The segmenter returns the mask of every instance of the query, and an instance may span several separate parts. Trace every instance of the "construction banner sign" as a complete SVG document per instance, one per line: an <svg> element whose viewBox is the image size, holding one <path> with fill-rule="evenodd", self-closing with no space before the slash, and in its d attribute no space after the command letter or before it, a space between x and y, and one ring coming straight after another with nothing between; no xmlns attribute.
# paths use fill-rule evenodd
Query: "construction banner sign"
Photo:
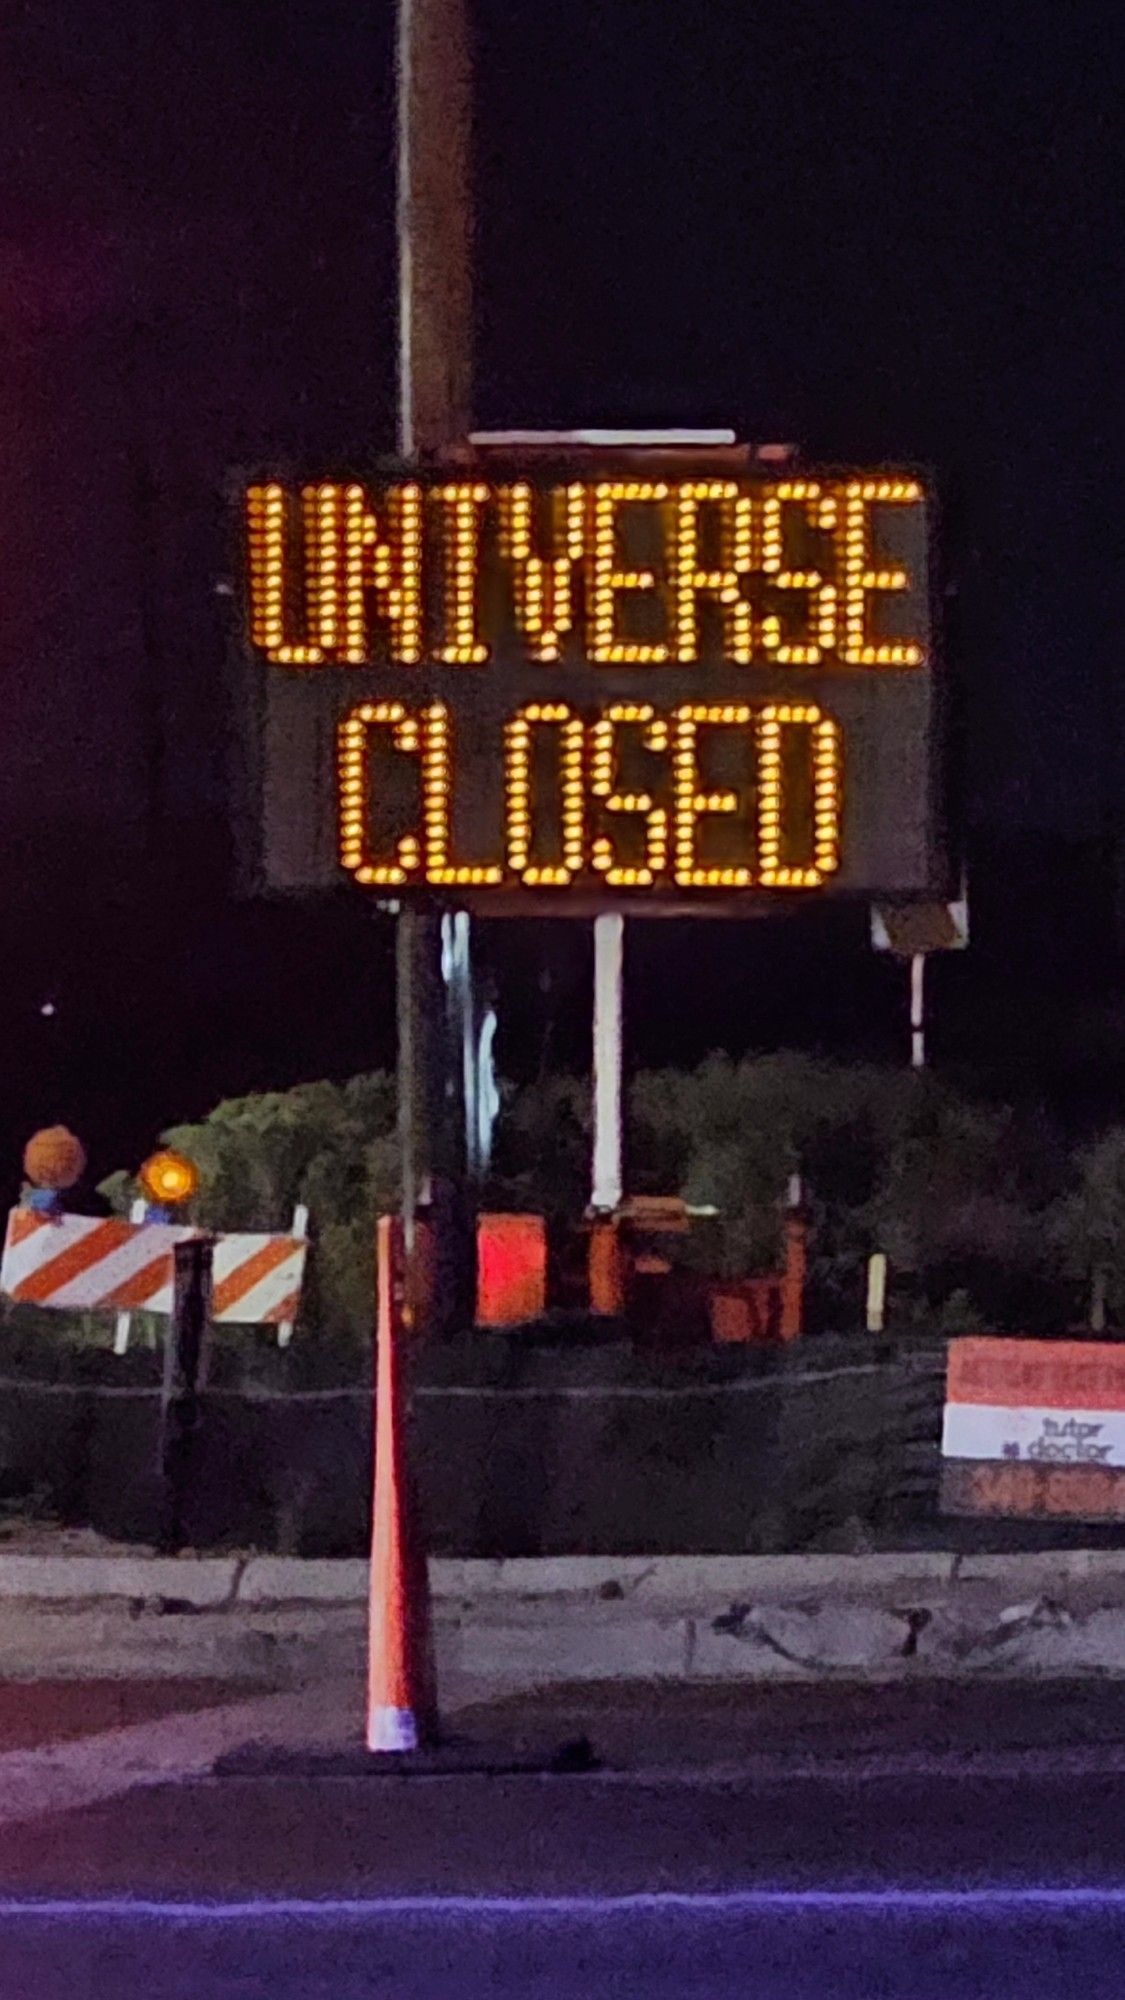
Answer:
<svg viewBox="0 0 1125 2000"><path fill-rule="evenodd" d="M971 1337L950 1342L942 1448L942 1507L948 1513L1068 1517L1090 1521L1125 1519L1125 1343Z"/></svg>

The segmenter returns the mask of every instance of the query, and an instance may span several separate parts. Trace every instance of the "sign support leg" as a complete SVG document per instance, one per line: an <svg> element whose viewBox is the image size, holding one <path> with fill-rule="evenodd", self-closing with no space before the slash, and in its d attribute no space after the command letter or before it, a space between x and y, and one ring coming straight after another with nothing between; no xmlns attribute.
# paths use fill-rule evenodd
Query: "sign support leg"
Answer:
<svg viewBox="0 0 1125 2000"><path fill-rule="evenodd" d="M476 1122L476 1081L474 1019L474 986L471 921L467 911L448 912L442 919L442 969L445 988L449 1047L450 1107L456 1127L458 1159L471 1183L475 1174L473 1138Z"/></svg>
<svg viewBox="0 0 1125 2000"><path fill-rule="evenodd" d="M620 1205L623 1193L623 993L625 920L618 912L599 915L594 921L593 1118L593 1150L591 1207L595 1213L610 1214Z"/></svg>
<svg viewBox="0 0 1125 2000"><path fill-rule="evenodd" d="M432 1220L440 1227L436 1184L450 1164L443 1115L445 1040L441 985L441 918L431 909L405 907L396 918L396 988L399 1140L401 1163L401 1207L407 1280L408 1313L428 1290L417 1268L420 1262L419 1209L432 1210Z"/></svg>

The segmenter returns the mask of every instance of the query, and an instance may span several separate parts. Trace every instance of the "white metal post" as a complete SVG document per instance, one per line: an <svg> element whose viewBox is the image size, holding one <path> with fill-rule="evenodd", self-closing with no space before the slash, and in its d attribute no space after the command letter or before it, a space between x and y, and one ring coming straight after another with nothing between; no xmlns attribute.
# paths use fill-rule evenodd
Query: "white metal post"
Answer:
<svg viewBox="0 0 1125 2000"><path fill-rule="evenodd" d="M598 916L594 921L593 1118L593 1158L591 1208L598 1213L611 1213L620 1205L623 1191L622 1073L624 917L616 912Z"/></svg>
<svg viewBox="0 0 1125 2000"><path fill-rule="evenodd" d="M887 1268L887 1258L884 1252L876 1252L868 1259L867 1274L866 1324L868 1333L882 1333L885 1329L885 1315Z"/></svg>
<svg viewBox="0 0 1125 2000"><path fill-rule="evenodd" d="M307 1205L299 1202L294 1209L291 1230L291 1234L294 1238L304 1240L308 1235L309 1212ZM294 1321L286 1320L278 1323L277 1334L277 1343L279 1347L286 1347L290 1344L294 1329Z"/></svg>
<svg viewBox="0 0 1125 2000"><path fill-rule="evenodd" d="M924 993L925 965L925 953L918 952L912 955L910 963L910 983L911 1064L916 1070L925 1066Z"/></svg>

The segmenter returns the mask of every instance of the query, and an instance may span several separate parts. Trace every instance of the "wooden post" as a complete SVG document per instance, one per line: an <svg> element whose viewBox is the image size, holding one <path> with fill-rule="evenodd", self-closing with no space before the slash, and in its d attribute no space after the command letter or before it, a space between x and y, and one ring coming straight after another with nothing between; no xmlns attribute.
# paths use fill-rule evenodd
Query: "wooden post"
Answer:
<svg viewBox="0 0 1125 2000"><path fill-rule="evenodd" d="M163 1488L163 1516L159 1541L163 1551L175 1553L185 1544L187 1503L190 1497L196 1437L200 1421L200 1391L205 1380L206 1346L210 1323L212 1280L213 1238L199 1234L175 1244L173 1305L167 1324L160 1413L159 1464Z"/></svg>
<svg viewBox="0 0 1125 2000"><path fill-rule="evenodd" d="M800 1175L791 1175L783 1228L785 1261L780 1287L779 1337L784 1342L790 1342L802 1335L804 1319L804 1296L807 1274L807 1221Z"/></svg>
<svg viewBox="0 0 1125 2000"><path fill-rule="evenodd" d="M589 1311L598 1316L622 1317L626 1309L626 1278L627 1256L621 1237L621 1222L613 1216L595 1216L591 1219L588 1252Z"/></svg>

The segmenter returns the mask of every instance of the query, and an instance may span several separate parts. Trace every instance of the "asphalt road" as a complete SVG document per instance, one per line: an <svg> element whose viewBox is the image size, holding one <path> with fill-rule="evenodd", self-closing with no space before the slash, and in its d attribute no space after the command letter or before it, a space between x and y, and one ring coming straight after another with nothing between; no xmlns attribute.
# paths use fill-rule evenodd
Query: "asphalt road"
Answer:
<svg viewBox="0 0 1125 2000"><path fill-rule="evenodd" d="M0 1842L0 1993L18 2000L248 2000L477 2000L837 2000L986 2000L1119 1996L1125 1988L1125 1777L1057 1778L1045 1773L1014 1778L794 1779L767 1784L591 1778L283 1780L227 1779L147 1790L6 1832Z"/></svg>
<svg viewBox="0 0 1125 2000"><path fill-rule="evenodd" d="M584 1687L464 1712L462 1723L474 1740L555 1742L586 1730L607 1760L604 1772L578 1776L336 1777L275 1761L272 1774L153 1783L0 1827L0 2000L412 2000L813 2000L1065 2000L1125 1994L1125 1706L1119 1682L1039 1684ZM0 1690L0 1751L52 1761L83 1737L137 1755L132 1725L190 1709L184 1725L232 1692L221 1685L34 1683ZM339 1724L350 1728L359 1694L344 1689Z"/></svg>
<svg viewBox="0 0 1125 2000"><path fill-rule="evenodd" d="M1125 1903L1048 1907L1017 1901L927 1906L893 1901L879 1903L620 1907L567 1912L542 1909L325 1912L312 1915L235 1911L221 1918L111 1915L25 1917L7 1913L0 1928L0 1981L4 1993L25 2000L228 2000L452 2000L728 2000L884 2000L903 1994L922 2000L1119 1999L1125 1962Z"/></svg>

